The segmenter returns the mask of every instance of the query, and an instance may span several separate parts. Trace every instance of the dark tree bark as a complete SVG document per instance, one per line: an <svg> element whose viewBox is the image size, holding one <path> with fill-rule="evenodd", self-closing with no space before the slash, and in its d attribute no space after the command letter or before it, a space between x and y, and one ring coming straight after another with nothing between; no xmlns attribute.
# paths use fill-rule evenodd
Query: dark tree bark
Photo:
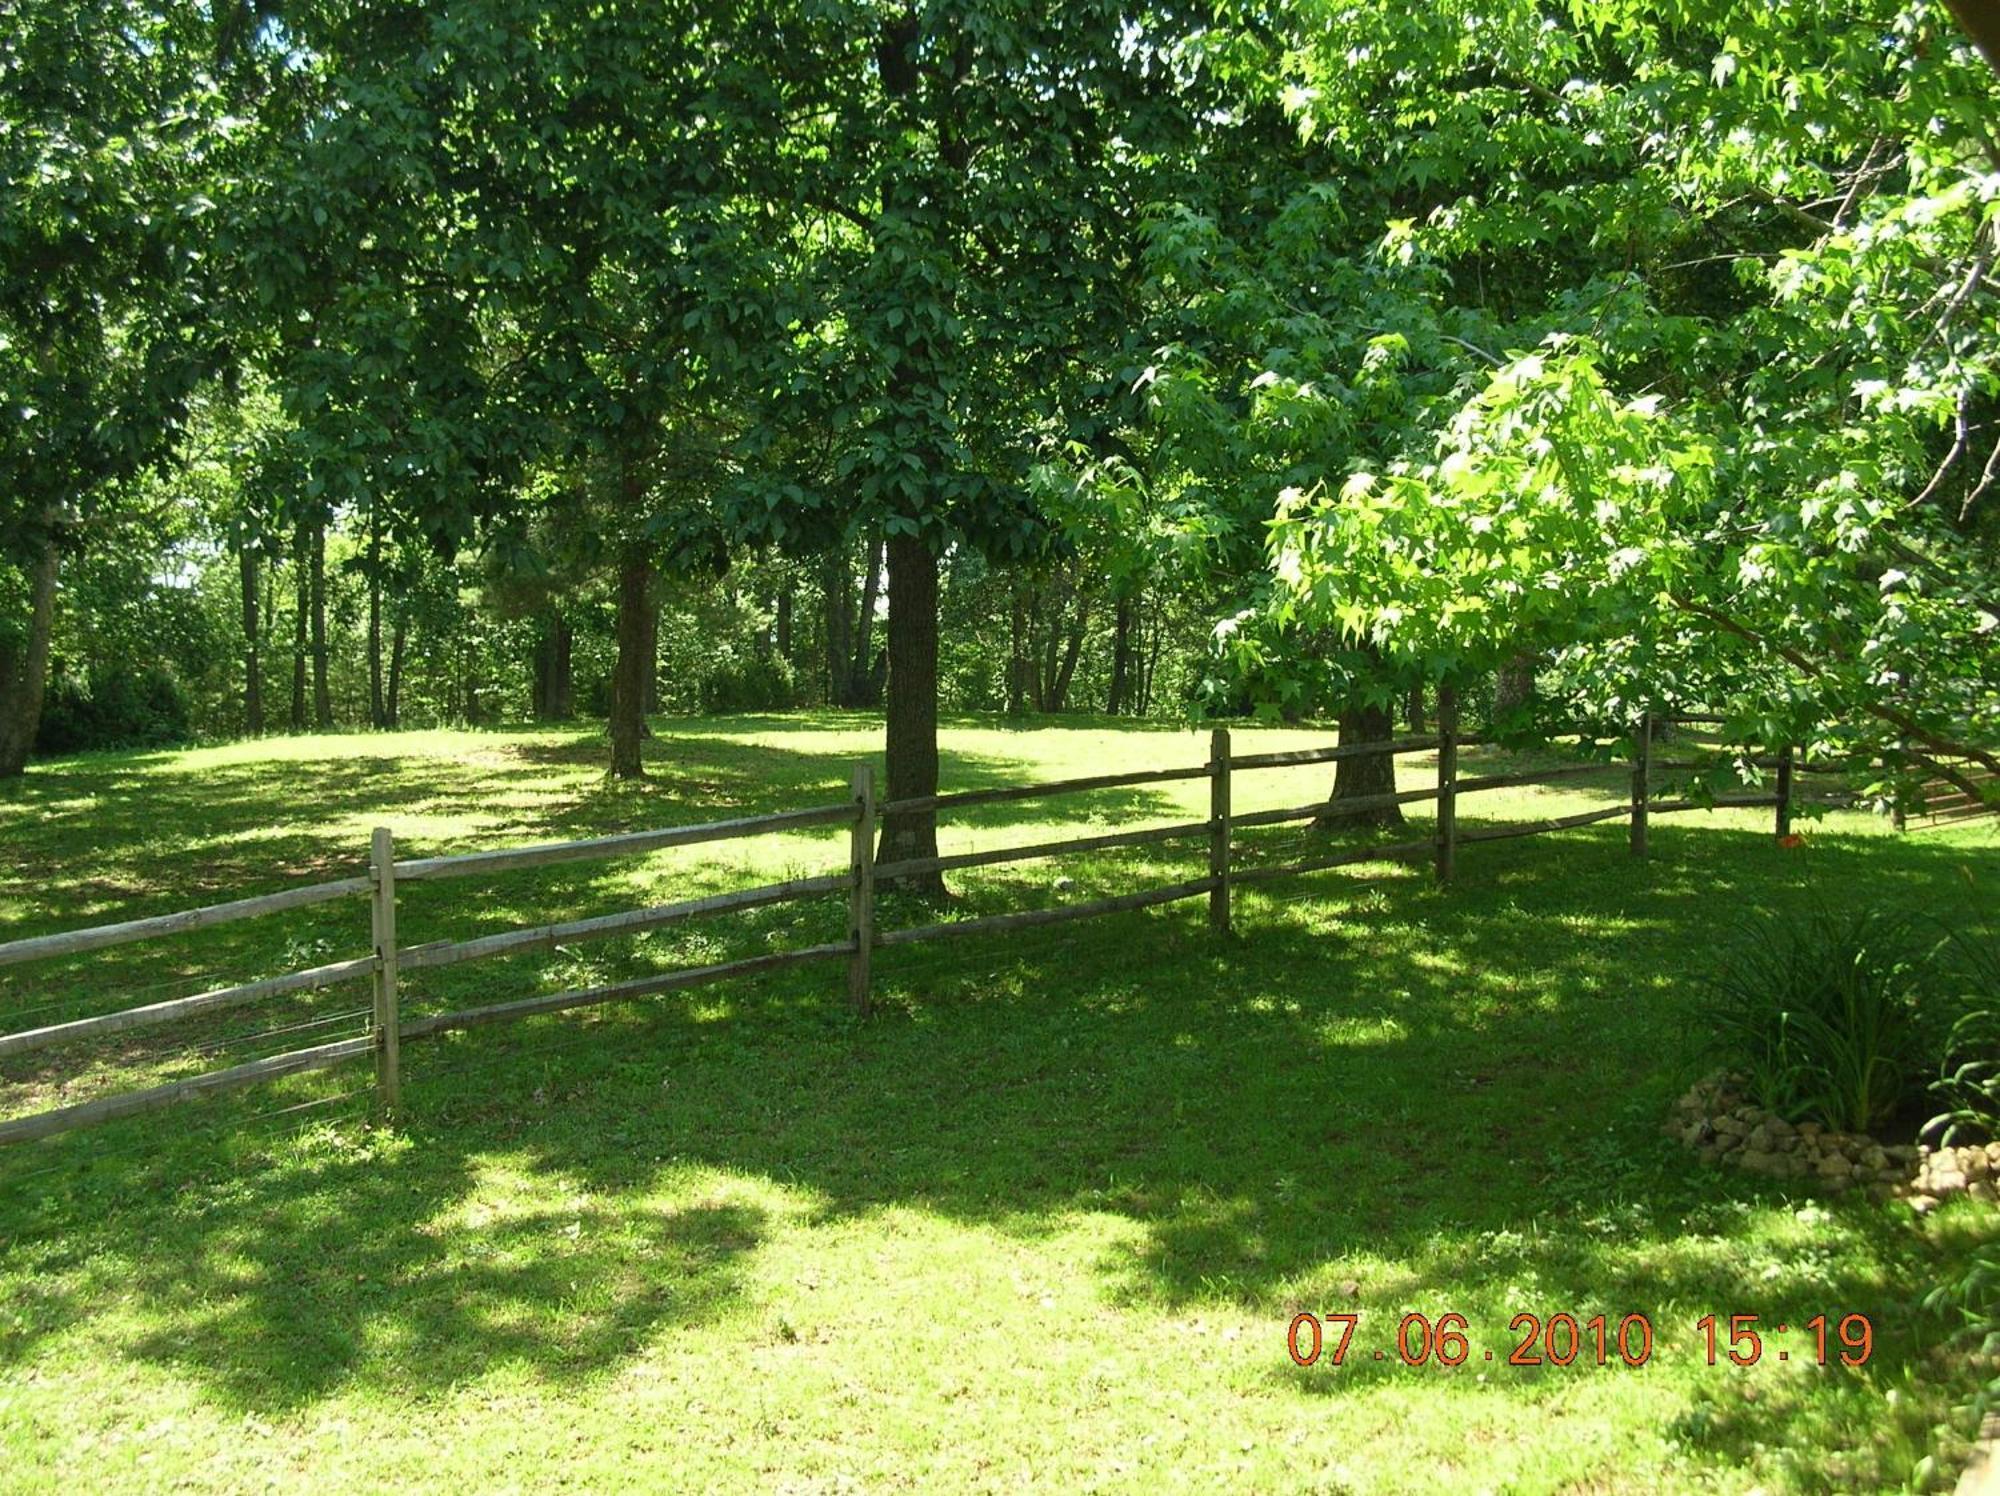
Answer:
<svg viewBox="0 0 2000 1496"><path fill-rule="evenodd" d="M274 627L279 617L279 596L278 567L267 559L259 566L262 574L261 597L261 632L259 640L260 657L267 652L267 648L275 639Z"/></svg>
<svg viewBox="0 0 2000 1496"><path fill-rule="evenodd" d="M550 609L543 615L537 635L531 686L531 711L537 721L567 721L573 714L573 675L572 670L573 628L559 610Z"/></svg>
<svg viewBox="0 0 2000 1496"><path fill-rule="evenodd" d="M618 571L618 602L615 628L617 649L610 694L611 775L618 778L633 779L644 777L640 756L644 725L645 682L652 639L651 563L644 551L634 546L622 554Z"/></svg>
<svg viewBox="0 0 2000 1496"><path fill-rule="evenodd" d="M887 769L884 801L936 795L938 791L937 688L939 578L937 560L922 539L900 534L889 542ZM880 863L937 856L935 811L915 811L883 815L877 857ZM943 877L936 872L894 881L903 890L932 895L944 893Z"/></svg>
<svg viewBox="0 0 2000 1496"><path fill-rule="evenodd" d="M1156 617L1151 627L1150 638L1141 683L1139 705L1139 714L1143 716L1149 714L1153 703L1154 688L1159 660L1163 645L1165 629L1164 624Z"/></svg>
<svg viewBox="0 0 2000 1496"><path fill-rule="evenodd" d="M1047 714L1055 710L1054 695L1061 601L1057 587L1052 583L1037 588L1031 598L1030 621L1035 670L1032 682L1036 712Z"/></svg>
<svg viewBox="0 0 2000 1496"><path fill-rule="evenodd" d="M310 535L309 598L315 728L321 730L330 729L334 724L328 676L325 569L325 528L323 523L312 526Z"/></svg>
<svg viewBox="0 0 2000 1496"><path fill-rule="evenodd" d="M776 600L774 630L774 645L777 655L788 663L792 662L793 652L794 603L794 586L788 579L780 591Z"/></svg>
<svg viewBox="0 0 2000 1496"><path fill-rule="evenodd" d="M1426 715L1426 693L1423 685L1419 683L1411 688L1406 698L1405 713L1407 727L1413 733L1419 734L1425 731Z"/></svg>
<svg viewBox="0 0 2000 1496"><path fill-rule="evenodd" d="M1995 73L2000 76L2000 5L1991 0L1945 0L1947 7Z"/></svg>
<svg viewBox="0 0 2000 1496"><path fill-rule="evenodd" d="M261 625L259 565L255 546L245 543L239 555L241 594L241 620L245 643L244 654L244 704L246 733L254 738L264 733L264 714L261 677Z"/></svg>
<svg viewBox="0 0 2000 1496"><path fill-rule="evenodd" d="M849 672L849 683L843 705L851 707L872 706L880 703L881 697L874 684L876 660L874 644L874 626L877 604L881 589L885 550L883 540L875 539L870 544L860 609L854 621L852 656Z"/></svg>
<svg viewBox="0 0 2000 1496"><path fill-rule="evenodd" d="M549 721L548 708L553 637L545 615L539 622L530 655L529 699L529 716L536 721Z"/></svg>
<svg viewBox="0 0 2000 1496"><path fill-rule="evenodd" d="M369 602L368 635L367 642L370 700L370 727L380 731L388 724L384 686L383 631L383 597L379 516L371 507L367 567Z"/></svg>
<svg viewBox="0 0 2000 1496"><path fill-rule="evenodd" d="M1107 714L1117 715L1129 712L1133 705L1135 665L1135 638L1137 615L1137 598L1121 597L1116 603L1114 617L1112 672L1107 697Z"/></svg>
<svg viewBox="0 0 2000 1496"><path fill-rule="evenodd" d="M293 560L294 616L289 724L292 732L303 732L307 726L307 680L309 597L309 545L305 528L301 526L295 539Z"/></svg>
<svg viewBox="0 0 2000 1496"><path fill-rule="evenodd" d="M1390 805L1354 810L1346 808L1343 802L1395 792L1395 758L1384 752L1338 761L1335 782L1327 804L1313 823L1314 829L1324 831L1366 826L1401 827L1405 820L1400 806ZM1390 713L1382 707L1350 705L1339 716L1339 743L1343 746L1361 743L1386 743L1394 737L1394 724Z"/></svg>
<svg viewBox="0 0 2000 1496"><path fill-rule="evenodd" d="M1028 627L1026 594L1023 584L1017 580L1012 589L1010 607L1010 648L1006 713L1016 717L1025 715L1031 669L1028 653Z"/></svg>
<svg viewBox="0 0 2000 1496"><path fill-rule="evenodd" d="M22 776L38 730L45 691L52 634L58 563L58 553L52 537L44 537L28 561L29 611L25 634L17 639L0 636L0 781Z"/></svg>
<svg viewBox="0 0 2000 1496"><path fill-rule="evenodd" d="M407 634L407 620L399 614L394 622L386 699L386 725L393 729L400 726L400 698L406 658Z"/></svg>
<svg viewBox="0 0 2000 1496"><path fill-rule="evenodd" d="M853 607L852 580L846 553L837 550L826 557L822 567L825 647L824 686L826 704L833 706L847 706L846 690L853 645Z"/></svg>
<svg viewBox="0 0 2000 1496"><path fill-rule="evenodd" d="M661 606L656 600L647 610L642 666L642 691L643 709L640 724L641 739L653 736L646 716L660 711L660 694L658 658Z"/></svg>
<svg viewBox="0 0 2000 1496"><path fill-rule="evenodd" d="M558 617L555 630L555 645L549 699L552 720L569 721L575 716L573 660L574 627L566 617Z"/></svg>
<svg viewBox="0 0 2000 1496"><path fill-rule="evenodd" d="M1091 611L1091 599L1087 593L1079 596L1077 608L1065 641L1062 658L1051 687L1049 711L1060 713L1065 710Z"/></svg>
<svg viewBox="0 0 2000 1496"><path fill-rule="evenodd" d="M1495 681L1494 710L1495 718L1503 718L1532 704L1535 698L1535 676L1538 661L1532 654L1518 653L1509 657L1499 668Z"/></svg>

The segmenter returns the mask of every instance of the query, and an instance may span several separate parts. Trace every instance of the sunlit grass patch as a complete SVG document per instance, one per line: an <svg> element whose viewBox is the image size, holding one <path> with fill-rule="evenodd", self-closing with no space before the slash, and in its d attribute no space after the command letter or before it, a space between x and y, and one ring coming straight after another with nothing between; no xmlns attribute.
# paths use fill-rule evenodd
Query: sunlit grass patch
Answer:
<svg viewBox="0 0 2000 1496"><path fill-rule="evenodd" d="M877 954L875 1019L850 1016L838 965L410 1044L403 1116L371 1120L365 1067L0 1155L0 1488L503 1487L970 1489L1565 1490L1896 1488L1928 1453L1960 1449L1979 1372L1923 1296L2000 1230L1970 1201L1931 1216L1710 1170L1657 1131L1693 1060L1684 1021L1720 924L1749 907L1791 913L1862 896L1921 906L1990 897L1999 860L1989 831L1897 838L1855 815L1814 826L1800 852L1774 848L1763 811L1659 819L1650 862L1628 857L1622 824L1461 849L1458 885L1434 890L1423 866L1372 864L1239 890L1234 937L1211 936L1200 905ZM369 827L390 824L409 856L591 835L841 799L854 757L878 753L879 726L851 713L656 724L644 787L606 785L587 730L334 737L42 764L1 807L0 937L179 908L189 886L243 893L359 869ZM846 833L833 829L407 887L405 939L450 939L838 869ZM0 1012L77 1015L366 948L364 902L0 974ZM836 897L616 940L408 975L407 1011L429 1012L841 937L844 901ZM366 1002L366 988L150 1045L58 1052L0 1068L7 1113L279 1047ZM1207 743L1194 732L965 722L945 729L947 789L1200 761ZM886 898L884 927L1054 904L1198 875L1202 839L967 872L950 910ZM945 823L946 851L1207 814L1201 780L985 809ZM1657 1341L1647 1366L1508 1366L1516 1314L1647 1314ZM1623 796L1618 775L1466 800L1466 824L1591 807ZM1861 1369L1803 1364L1798 1323L1817 1312L1869 1314L1877 1350ZM1747 1312L1792 1326L1757 1367L1707 1366L1697 1321ZM1358 1362L1297 1368L1284 1333L1297 1309L1360 1314ZM1392 1342L1405 1314L1465 1316L1473 1362L1405 1367ZM1241 777L1238 808L1302 804L1326 792L1324 769ZM1240 729L1238 743L1280 749L1324 742L1316 731ZM1257 853L1282 860L1300 833L1277 831Z"/></svg>

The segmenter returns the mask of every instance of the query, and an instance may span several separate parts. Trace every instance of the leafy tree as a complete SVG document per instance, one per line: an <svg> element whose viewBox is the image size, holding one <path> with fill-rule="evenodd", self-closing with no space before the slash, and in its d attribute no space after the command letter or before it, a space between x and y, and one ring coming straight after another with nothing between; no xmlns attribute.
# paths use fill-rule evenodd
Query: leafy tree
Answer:
<svg viewBox="0 0 2000 1496"><path fill-rule="evenodd" d="M789 404L835 432L834 485L815 491L795 482L750 499L742 522L753 536L882 534L888 577L887 800L921 799L937 792L939 558L959 546L1004 559L1030 553L1042 528L1025 483L1041 442L1065 435L1047 395L1094 339L1103 286L1118 270L1116 251L1162 162L1184 166L1195 109L1197 60L1183 48L1190 20L1164 7L1143 12L1089 2L1031 15L1009 6L909 4L848 3L803 10L808 40L795 55L786 115L797 123L783 162L792 194L826 224L810 277L822 297L782 387ZM936 855L935 813L919 809L884 816L879 856L887 863ZM935 891L942 883L932 874L910 882Z"/></svg>
<svg viewBox="0 0 2000 1496"><path fill-rule="evenodd" d="M1271 526L1271 588L1239 647L1251 659L1318 631L1439 678L1547 647L1590 706L1618 717L1698 689L1752 742L1831 734L1840 747L1951 774L1950 755L1990 759L1999 693L1989 452L2000 446L1994 401L1992 77L1932 11L1884 3L1856 15L1737 4L1690 7L1606 1L1552 17L1532 4L1295 8L1298 46L1267 83L1341 172L1314 189L1352 226L1304 277L1268 242L1214 295L1228 314L1248 303L1264 349L1238 420L1217 421L1214 401L1179 424L1293 460Z"/></svg>
<svg viewBox="0 0 2000 1496"><path fill-rule="evenodd" d="M212 42L207 15L195 8L112 0L84 0L59 6L10 7L0 43L0 341L0 591L0 780L20 774L35 736L47 672L60 556L82 552L118 520L118 506L137 478L170 456L198 385L224 358L217 327L204 316L213 291L200 226L214 204L206 189L232 150L233 132L219 122L221 93L207 66Z"/></svg>

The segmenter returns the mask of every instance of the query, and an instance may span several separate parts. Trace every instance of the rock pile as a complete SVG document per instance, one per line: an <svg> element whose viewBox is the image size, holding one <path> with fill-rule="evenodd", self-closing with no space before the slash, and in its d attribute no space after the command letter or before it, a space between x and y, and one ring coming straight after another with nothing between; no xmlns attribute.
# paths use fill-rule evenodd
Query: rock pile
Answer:
<svg viewBox="0 0 2000 1496"><path fill-rule="evenodd" d="M1904 1195L1919 1212L1933 1208L1942 1195L1961 1192L1990 1202L2000 1198L2000 1142L1933 1149L1922 1145L1884 1145L1868 1135L1832 1131L1810 1122L1794 1124L1754 1106L1729 1077L1717 1075L1697 1083L1677 1104L1665 1130L1705 1156L1757 1173L1780 1178L1813 1179L1834 1190L1861 1188L1879 1200Z"/></svg>

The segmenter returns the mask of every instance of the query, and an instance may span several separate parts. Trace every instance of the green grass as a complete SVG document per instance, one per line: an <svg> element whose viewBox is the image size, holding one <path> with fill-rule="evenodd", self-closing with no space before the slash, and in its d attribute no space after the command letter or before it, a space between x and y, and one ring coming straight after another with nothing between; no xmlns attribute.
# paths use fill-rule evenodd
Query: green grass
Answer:
<svg viewBox="0 0 2000 1496"><path fill-rule="evenodd" d="M1930 1216L1709 1169L1657 1131L1699 1048L1686 1023L1721 930L1741 914L1873 901L1945 911L1993 900L2000 850L1986 827L1899 837L1861 815L1819 822L1798 851L1774 846L1766 811L1659 817L1648 863L1628 858L1622 823L1461 849L1458 885L1434 890L1424 868L1368 865L1240 890L1236 938L1212 938L1199 905L879 953L873 1021L848 1016L839 965L409 1045L403 1117L370 1120L365 1065L0 1154L0 1489L989 1489L1428 1491L1880 1490L1962 1459L1982 1369L1920 1300L2000 1231L1993 1208L1962 1202ZM608 785L594 734L524 731L312 738L42 764L0 809L0 940L355 872L378 822L413 856L837 800L880 728L859 715L660 722L645 786ZM845 857L836 831L404 889L402 939L413 944L830 869ZM18 1028L362 952L368 920L361 900L67 961L0 969L0 1027ZM359 1031L365 988L345 988L134 1043L54 1050L0 1064L0 1116ZM406 1011L423 1012L840 935L837 898L551 954L412 975ZM945 730L946 788L1200 761L1197 734L1104 723L964 723ZM1083 898L1197 874L1193 844L975 871L953 881L966 914ZM1206 814L1199 781L972 812L947 824L945 850ZM1651 1316L1658 1343L1645 1369L1506 1366L1519 1312ZM1816 1312L1870 1314L1876 1355L1859 1371L1813 1367L1803 1334L1769 1335L1762 1365L1707 1367L1695 1321L1736 1312L1796 1325ZM1465 799L1465 823L1580 810L1623 793L1615 768L1600 778ZM1397 1365L1393 1335L1409 1311L1467 1317L1473 1357L1457 1371ZM1348 1366L1293 1367L1284 1332L1296 1308L1361 1314ZM1317 798L1325 769L1239 776L1239 812ZM1324 742L1319 732L1239 730L1238 753ZM883 925L927 922L939 911L889 901ZM1260 835L1253 856L1283 858L1304 833ZM1466 774L1513 762L1469 753Z"/></svg>

